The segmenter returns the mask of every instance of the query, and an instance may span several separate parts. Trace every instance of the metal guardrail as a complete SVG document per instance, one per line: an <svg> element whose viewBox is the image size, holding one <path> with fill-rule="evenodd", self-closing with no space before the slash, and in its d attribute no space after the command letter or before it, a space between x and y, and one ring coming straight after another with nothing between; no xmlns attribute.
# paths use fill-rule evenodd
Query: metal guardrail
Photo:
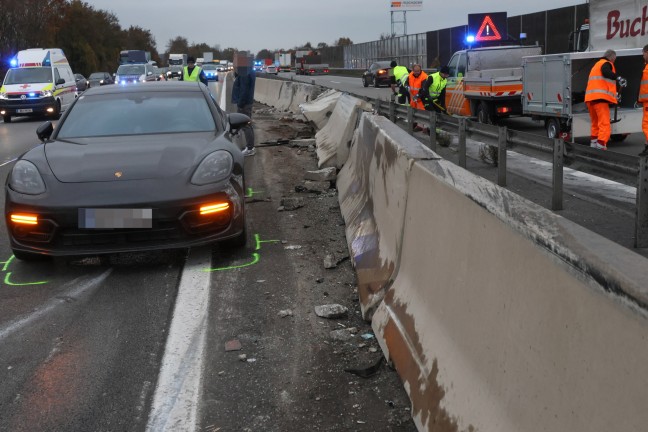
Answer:
<svg viewBox="0 0 648 432"><path fill-rule="evenodd" d="M377 114L388 116L393 123L398 124L399 119L406 119L405 129L412 135L414 121L429 124L430 133L429 148L435 152L437 148L437 129L458 134L459 139L458 148L458 165L466 169L466 138L470 137L497 148L498 160L498 185L506 187L507 159L507 149L519 146L535 150L552 156L552 210L563 210L563 168L566 161L572 163L576 161L591 168L603 169L636 184L637 188L635 220L635 248L648 248L648 156L633 156L612 152L604 152L583 146L566 143L561 139L552 139L534 134L511 130L504 126L482 124L467 118L460 118L439 113L418 110L392 102L375 99L371 101Z"/></svg>

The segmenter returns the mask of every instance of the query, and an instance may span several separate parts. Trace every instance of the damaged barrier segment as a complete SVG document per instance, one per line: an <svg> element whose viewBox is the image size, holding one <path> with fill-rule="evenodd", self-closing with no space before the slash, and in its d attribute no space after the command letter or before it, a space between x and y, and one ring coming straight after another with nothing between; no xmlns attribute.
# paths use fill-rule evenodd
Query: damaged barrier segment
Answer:
<svg viewBox="0 0 648 432"><path fill-rule="evenodd" d="M348 159L338 175L337 184L341 212L346 224L346 235L351 258L356 271L361 308L363 318L369 320L382 299L385 291L394 277L398 267L410 170L415 160L438 159L438 155L421 145L384 117L364 113L360 121Z"/></svg>
<svg viewBox="0 0 648 432"><path fill-rule="evenodd" d="M303 103L299 105L301 113L306 119L314 124L317 130L321 130L327 123L332 114L338 100L342 94L341 92L331 89L321 94L314 100L307 103Z"/></svg>
<svg viewBox="0 0 648 432"><path fill-rule="evenodd" d="M263 78L257 77L255 87L255 100L266 105L285 111L290 111L296 114L300 110L299 105L313 100L324 90L321 87L314 85L297 82Z"/></svg>
<svg viewBox="0 0 648 432"><path fill-rule="evenodd" d="M648 399L648 371L644 365L648 354L648 260L588 230L444 160L415 161L408 176L401 254L394 280L374 314L372 325L385 355L394 364L411 399L413 418L420 431L496 430L502 432L622 430L644 430L648 420L644 401ZM358 140L355 147L371 146L374 139ZM366 160L357 170L368 170L374 162ZM385 210L394 211L401 203L391 201Z"/></svg>
<svg viewBox="0 0 648 432"><path fill-rule="evenodd" d="M316 135L316 144L319 168L334 167L341 168L347 160L353 136L358 120L360 110L367 111L373 110L370 103L346 94L342 94L338 99L330 119L324 128L318 131Z"/></svg>

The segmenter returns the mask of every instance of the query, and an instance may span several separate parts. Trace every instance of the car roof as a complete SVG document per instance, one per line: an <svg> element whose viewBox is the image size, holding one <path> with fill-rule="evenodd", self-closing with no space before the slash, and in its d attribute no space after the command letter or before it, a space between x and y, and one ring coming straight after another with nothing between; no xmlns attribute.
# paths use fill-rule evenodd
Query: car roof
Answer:
<svg viewBox="0 0 648 432"><path fill-rule="evenodd" d="M134 93L150 91L176 91L189 92L193 91L198 92L203 92L200 86L204 84L196 82L176 81L157 81L155 82L150 82L122 85L114 85L97 87L93 87L83 94L85 95L113 94L118 93Z"/></svg>

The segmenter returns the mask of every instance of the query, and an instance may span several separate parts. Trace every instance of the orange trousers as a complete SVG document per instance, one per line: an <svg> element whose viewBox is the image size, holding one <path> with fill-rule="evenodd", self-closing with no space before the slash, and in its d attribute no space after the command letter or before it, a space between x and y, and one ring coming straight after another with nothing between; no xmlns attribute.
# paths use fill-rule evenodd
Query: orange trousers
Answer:
<svg viewBox="0 0 648 432"><path fill-rule="evenodd" d="M589 111L591 123L591 140L598 139L599 144L606 145L610 138L611 133L610 114L610 107L609 102L597 100L586 103Z"/></svg>
<svg viewBox="0 0 648 432"><path fill-rule="evenodd" d="M642 129L646 139L646 143L648 144L648 102L643 102L643 110Z"/></svg>

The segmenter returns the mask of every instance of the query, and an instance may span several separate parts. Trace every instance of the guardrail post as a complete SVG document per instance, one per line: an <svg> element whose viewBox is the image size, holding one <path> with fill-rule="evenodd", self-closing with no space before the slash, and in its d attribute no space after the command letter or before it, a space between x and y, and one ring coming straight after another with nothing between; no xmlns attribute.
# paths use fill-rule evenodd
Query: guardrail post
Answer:
<svg viewBox="0 0 648 432"><path fill-rule="evenodd" d="M458 142L458 146L459 160L458 165L463 168L466 168L466 119L462 118L459 121Z"/></svg>
<svg viewBox="0 0 648 432"><path fill-rule="evenodd" d="M407 123L408 121L407 129L409 134L413 136L414 131L413 120L413 109L411 105L407 105Z"/></svg>
<svg viewBox="0 0 648 432"><path fill-rule="evenodd" d="M563 210L563 165L564 143L561 139L554 139L553 165L552 204L552 210Z"/></svg>
<svg viewBox="0 0 648 432"><path fill-rule="evenodd" d="M395 102L391 101L389 103L389 118L391 122L395 124L396 122Z"/></svg>
<svg viewBox="0 0 648 432"><path fill-rule="evenodd" d="M375 99L374 104L374 111L376 115L381 115L380 104L381 101L379 99Z"/></svg>
<svg viewBox="0 0 648 432"><path fill-rule="evenodd" d="M498 185L506 188L507 180L507 145L508 131L506 126L500 126L498 129L498 160L497 158L498 166Z"/></svg>
<svg viewBox="0 0 648 432"><path fill-rule="evenodd" d="M648 156L639 156L639 168L637 189L636 204L635 237L635 248L644 248L648 247Z"/></svg>
<svg viewBox="0 0 648 432"><path fill-rule="evenodd" d="M438 150L437 149L436 125L437 119L436 113L437 112L431 111L429 115L430 119L429 119L430 141L430 149L434 151Z"/></svg>

